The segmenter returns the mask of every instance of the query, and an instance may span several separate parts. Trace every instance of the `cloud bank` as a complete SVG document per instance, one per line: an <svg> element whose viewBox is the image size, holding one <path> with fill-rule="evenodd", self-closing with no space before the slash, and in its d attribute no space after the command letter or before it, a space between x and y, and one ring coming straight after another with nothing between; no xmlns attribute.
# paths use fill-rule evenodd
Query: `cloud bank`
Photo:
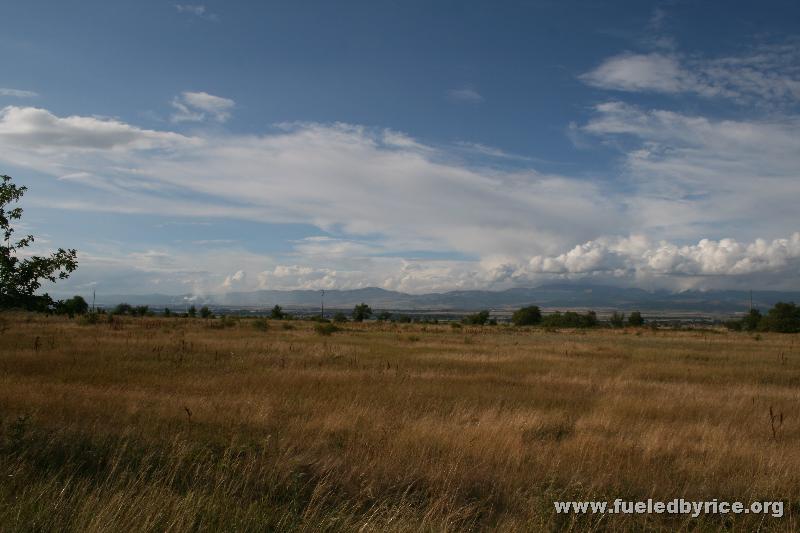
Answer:
<svg viewBox="0 0 800 533"><path fill-rule="evenodd" d="M87 249L78 281L88 283L104 269L113 268L119 284L135 283L145 292L169 286L196 292L261 288L353 288L373 285L411 292L529 285L552 279L580 279L663 288L797 288L800 283L800 226L796 203L800 195L800 118L791 108L798 95L798 53L789 46L756 47L743 56L708 59L684 56L665 45L657 52L614 55L580 78L586 83L616 94L599 102L570 131L588 145L604 147L617 157L613 177L541 173L532 161L483 144L432 145L395 130L340 123L295 123L274 125L268 134L239 134L210 129L188 134L181 131L182 123L228 122L236 102L204 92L184 92L172 101L174 131L145 129L112 117L60 116L43 108L10 106L0 109L0 162L49 175L74 188L43 204L65 209L175 215L210 220L220 217L270 223L310 224L329 234L293 241L290 252L255 254L234 241L204 242L202 266L196 256L167 246L136 250ZM723 99L737 104L755 102L758 112L723 118L618 99L630 92ZM451 94L451 98L477 102L481 95Z"/></svg>

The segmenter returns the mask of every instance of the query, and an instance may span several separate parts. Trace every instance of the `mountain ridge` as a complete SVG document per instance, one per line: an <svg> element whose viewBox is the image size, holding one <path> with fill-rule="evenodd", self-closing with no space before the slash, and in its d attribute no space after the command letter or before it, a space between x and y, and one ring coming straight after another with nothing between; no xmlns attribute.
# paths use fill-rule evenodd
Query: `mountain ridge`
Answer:
<svg viewBox="0 0 800 533"><path fill-rule="evenodd" d="M326 309L348 308L364 301L375 309L472 311L485 308L496 309L511 309L533 304L548 309L582 308L654 311L691 311L715 313L729 313L744 312L749 309L751 292L741 290L691 290L676 292L661 290L650 291L639 288L623 288L605 285L554 283L531 287L508 288L500 291L482 290L460 290L419 294L412 294L375 287L325 290L324 301ZM98 295L97 304L111 306L124 301L133 305L167 306L179 309L192 304L244 308L267 308L277 304L290 309L319 309L322 299L322 291L309 289L293 290L262 290L203 295L184 294L180 295L151 294L135 295ZM779 301L800 301L800 291L762 291L752 291L753 306L764 310Z"/></svg>

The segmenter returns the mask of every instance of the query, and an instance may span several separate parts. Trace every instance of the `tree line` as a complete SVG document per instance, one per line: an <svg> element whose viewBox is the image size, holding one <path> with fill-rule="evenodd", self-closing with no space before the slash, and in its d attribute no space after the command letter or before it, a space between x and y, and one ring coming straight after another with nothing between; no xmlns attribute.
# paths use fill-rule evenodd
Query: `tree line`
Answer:
<svg viewBox="0 0 800 533"><path fill-rule="evenodd" d="M740 319L729 320L724 325L729 329L735 331L769 331L785 333L796 333L800 332L800 307L792 302L778 302L764 315L757 309L751 309L747 315Z"/></svg>

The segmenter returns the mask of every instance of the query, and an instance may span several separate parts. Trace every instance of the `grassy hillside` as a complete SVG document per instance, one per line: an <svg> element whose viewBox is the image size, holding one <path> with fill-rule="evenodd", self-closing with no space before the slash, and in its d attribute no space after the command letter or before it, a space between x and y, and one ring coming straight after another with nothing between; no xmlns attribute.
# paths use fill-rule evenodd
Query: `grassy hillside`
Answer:
<svg viewBox="0 0 800 533"><path fill-rule="evenodd" d="M509 531L634 529L693 530L796 530L800 480L800 347L797 336L694 331L676 332L643 330L551 331L505 327L464 327L350 323L332 336L318 335L310 322L270 322L266 332L246 319L223 327L221 320L142 318L90 325L60 317L0 314L0 531L114 531L271 530L456 531L498 528ZM711 515L694 518L659 515L555 515L553 500L671 498L791 501L783 518L758 515ZM785 418L773 435L769 410Z"/></svg>

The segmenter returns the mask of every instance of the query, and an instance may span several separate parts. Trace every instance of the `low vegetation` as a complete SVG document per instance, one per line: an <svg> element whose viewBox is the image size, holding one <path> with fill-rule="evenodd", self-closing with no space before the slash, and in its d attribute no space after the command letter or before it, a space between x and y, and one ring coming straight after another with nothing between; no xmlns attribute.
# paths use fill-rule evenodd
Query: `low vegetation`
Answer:
<svg viewBox="0 0 800 533"><path fill-rule="evenodd" d="M265 319L198 319L119 315L87 325L80 317L2 313L0 325L0 529L11 531L270 531L455 531L494 529L510 531L587 530L798 530L797 503L800 498L800 347L792 335L707 330L593 329L349 322L332 336L316 334L315 328L336 325L298 320L273 324ZM553 500L687 498L791 501L783 518L748 515L705 515L695 518L660 515L556 515Z"/></svg>
<svg viewBox="0 0 800 533"><path fill-rule="evenodd" d="M726 321L726 326L730 329L736 331L770 331L784 333L796 333L800 332L800 307L793 303L778 302L763 317L759 310L753 308L743 319Z"/></svg>

